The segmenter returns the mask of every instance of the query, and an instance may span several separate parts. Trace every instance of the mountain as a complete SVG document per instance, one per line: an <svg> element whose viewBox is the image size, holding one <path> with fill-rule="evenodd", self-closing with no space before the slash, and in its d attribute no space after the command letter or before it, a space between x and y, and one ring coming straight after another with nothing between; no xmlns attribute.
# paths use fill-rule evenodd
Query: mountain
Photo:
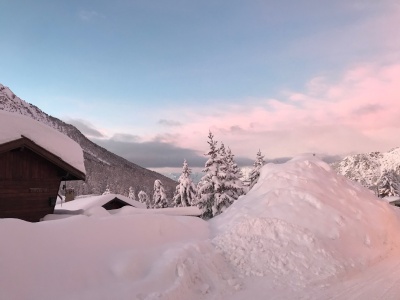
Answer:
<svg viewBox="0 0 400 300"><path fill-rule="evenodd" d="M341 161L331 164L332 168L336 170L337 172L354 181L358 182L364 186L375 191L380 179L383 174L393 172L400 176L400 148L396 148L384 153L378 152L374 152L363 154L358 154L346 157Z"/></svg>
<svg viewBox="0 0 400 300"><path fill-rule="evenodd" d="M99 194L103 193L108 185L112 193L128 195L128 190L131 185L134 188L136 196L140 190L145 191L151 197L153 193L153 184L156 179L161 180L164 185L168 198L172 198L177 182L165 176L139 166L122 158L99 146L88 139L75 127L47 114L35 106L19 98L7 87L0 84L0 110L3 110L28 116L53 128L68 136L75 141L82 147L84 154L86 173L86 182L67 182L68 188L73 187L78 195L83 194Z"/></svg>

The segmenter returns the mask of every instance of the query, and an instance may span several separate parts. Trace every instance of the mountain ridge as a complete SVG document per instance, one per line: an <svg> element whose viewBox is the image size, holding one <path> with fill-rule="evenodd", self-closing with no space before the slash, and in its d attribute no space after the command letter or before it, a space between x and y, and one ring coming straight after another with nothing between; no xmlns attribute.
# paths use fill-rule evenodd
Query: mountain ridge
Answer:
<svg viewBox="0 0 400 300"><path fill-rule="evenodd" d="M372 152L347 156L340 161L331 164L332 168L336 170L340 174L354 181L358 182L362 185L372 190L376 191L377 186L381 177L383 176L385 172L394 172L398 175L400 175L400 147L396 147L386 152Z"/></svg>

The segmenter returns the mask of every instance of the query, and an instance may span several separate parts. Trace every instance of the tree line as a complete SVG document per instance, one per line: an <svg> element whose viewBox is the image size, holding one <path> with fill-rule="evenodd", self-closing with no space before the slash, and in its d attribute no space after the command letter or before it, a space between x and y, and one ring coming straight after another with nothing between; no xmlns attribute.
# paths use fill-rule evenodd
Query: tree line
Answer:
<svg viewBox="0 0 400 300"><path fill-rule="evenodd" d="M147 208L185 207L192 206L198 206L202 211L202 219L209 219L221 213L226 209L241 196L247 193L257 182L260 175L260 169L265 164L264 157L259 150L247 181L242 181L243 174L234 159L234 155L228 146L227 149L222 141L218 146L218 142L214 140L214 136L210 130L207 142L210 150L204 155L208 158L202 171L204 175L196 186L191 177L192 172L186 160L184 160L183 165L182 172L179 178L172 200L168 201L162 182L155 179L152 198L143 191L138 192L138 201L146 204ZM134 189L130 186L128 196L131 199L136 200ZM111 192L108 186L103 194L108 194Z"/></svg>

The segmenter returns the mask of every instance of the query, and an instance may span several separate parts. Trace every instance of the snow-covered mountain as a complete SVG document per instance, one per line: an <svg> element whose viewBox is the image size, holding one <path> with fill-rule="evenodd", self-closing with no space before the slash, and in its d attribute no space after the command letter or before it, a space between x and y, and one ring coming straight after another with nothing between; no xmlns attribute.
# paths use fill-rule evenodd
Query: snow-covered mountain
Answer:
<svg viewBox="0 0 400 300"><path fill-rule="evenodd" d="M395 148L385 153L378 152L374 152L363 154L358 154L346 157L342 160L331 165L337 172L354 181L358 182L366 187L374 190L379 180L384 172L393 171L398 174L400 174L400 148Z"/></svg>
<svg viewBox="0 0 400 300"><path fill-rule="evenodd" d="M99 146L88 139L75 127L47 114L35 106L19 98L7 87L0 84L0 110L3 110L16 113L30 117L47 125L54 128L77 142L82 148L84 152L85 166L87 173L86 182L68 182L68 187L74 187L78 194L98 194L105 191L107 184L113 193L128 194L128 190L131 185L134 189L136 194L141 190L145 191L148 195L152 195L154 182L157 178L162 181L166 190L168 196L171 197L177 183L169 178L162 175L139 166L120 157Z"/></svg>

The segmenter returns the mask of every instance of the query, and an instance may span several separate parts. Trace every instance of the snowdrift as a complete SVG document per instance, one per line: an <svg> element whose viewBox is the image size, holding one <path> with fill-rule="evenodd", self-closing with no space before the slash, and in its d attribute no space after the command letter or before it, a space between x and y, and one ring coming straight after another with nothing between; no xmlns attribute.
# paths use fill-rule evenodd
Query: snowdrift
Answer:
<svg viewBox="0 0 400 300"><path fill-rule="evenodd" d="M370 191L332 171L328 165L312 157L302 157L280 165L269 164L263 167L259 181L247 195L240 198L222 214L208 222L195 217L140 213L138 209L127 207L115 211L111 214L101 207L92 207L82 215L69 215L67 219L60 215L48 215L47 221L34 224L12 219L0 219L0 299L172 299L176 300L219 299L298 299L314 282L329 282L350 271L358 271L384 258L394 248L399 249L400 227L398 209L376 198Z"/></svg>
<svg viewBox="0 0 400 300"><path fill-rule="evenodd" d="M223 257L217 254L209 240L210 236L208 223L198 218L190 217L177 217L161 215L140 215L98 217L75 216L55 221L48 221L34 224L14 219L0 219L0 238L2 242L0 249L0 299L160 299L199 299L207 294L220 298L219 294L235 285L229 274L230 269Z"/></svg>
<svg viewBox="0 0 400 300"><path fill-rule="evenodd" d="M313 157L301 157L280 165L270 164L264 166L258 182L249 193L238 200L222 214L210 221L214 231L214 244L235 267L241 275L269 276L275 279L286 280L296 285L301 285L312 279L323 279L355 268L359 270L371 263L382 258L393 248L398 246L400 224L396 208L391 207L373 195L370 191L334 172L327 164Z"/></svg>

